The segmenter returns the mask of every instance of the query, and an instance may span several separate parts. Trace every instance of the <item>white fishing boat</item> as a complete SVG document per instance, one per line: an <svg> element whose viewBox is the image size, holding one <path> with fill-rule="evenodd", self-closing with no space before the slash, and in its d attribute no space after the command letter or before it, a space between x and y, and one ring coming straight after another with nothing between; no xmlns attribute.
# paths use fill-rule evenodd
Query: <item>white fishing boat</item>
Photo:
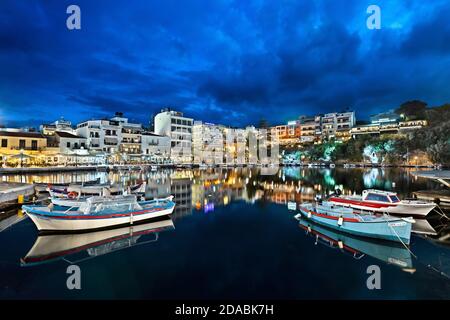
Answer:
<svg viewBox="0 0 450 320"><path fill-rule="evenodd" d="M162 199L157 199L149 201L142 201L138 202L136 196L131 195L127 196L92 197L88 199L78 208L57 207L52 204L47 206L41 205L31 205L23 206L22 209L31 219L34 223L39 231L74 231L93 230L134 224L138 222L172 214L175 204L172 200L172 196Z"/></svg>
<svg viewBox="0 0 450 320"><path fill-rule="evenodd" d="M142 182L137 184L126 187L119 184L113 184L107 183L91 185L80 185L74 184L67 187L56 187L49 186L47 190L51 197L74 198L81 196L89 196L112 195L121 195L126 190L130 193L141 193L145 192L146 183Z"/></svg>
<svg viewBox="0 0 450 320"><path fill-rule="evenodd" d="M355 209L386 213L397 215L406 215L411 216L424 217L437 206L435 203L413 200L400 200L395 192L391 192L371 189L369 190L364 190L362 195L355 195L351 196L337 195L332 196L327 200L335 204L346 207L350 207Z"/></svg>
<svg viewBox="0 0 450 320"><path fill-rule="evenodd" d="M385 214L378 214L359 212L351 208L346 208L337 206L330 202L325 202L321 203L303 203L298 210L308 219L321 225L347 233L372 238L401 242L405 244L409 244L413 220L411 217L399 218L389 216Z"/></svg>

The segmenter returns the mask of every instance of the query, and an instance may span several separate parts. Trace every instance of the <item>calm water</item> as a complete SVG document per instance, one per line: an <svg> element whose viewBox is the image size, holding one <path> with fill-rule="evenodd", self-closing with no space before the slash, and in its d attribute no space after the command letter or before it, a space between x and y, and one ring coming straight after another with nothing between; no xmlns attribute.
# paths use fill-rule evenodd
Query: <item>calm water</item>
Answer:
<svg viewBox="0 0 450 320"><path fill-rule="evenodd" d="M393 189L406 198L414 190L438 188L437 183L415 178L406 170L394 169L317 169L283 168L275 175L262 175L258 169L232 169L141 172L59 174L51 175L7 176L1 178L7 181L71 182L99 178L125 184L142 180L148 180L147 197L174 195L177 205L173 219L153 222L137 226L79 235L38 236L35 228L31 221L19 212L0 213L0 241L0 298L148 298L152 299L177 298L253 298L318 299L324 298L385 299L450 299L450 239L450 228L437 214L415 225L415 230L409 251L400 245L344 235L292 218L296 213L287 209L287 201L299 203L312 200L316 194L324 194L338 186L343 187L345 193L361 192L365 188ZM81 269L81 290L68 290L66 286L66 270L70 263L76 263ZM367 267L375 264L381 268L381 290L367 290Z"/></svg>

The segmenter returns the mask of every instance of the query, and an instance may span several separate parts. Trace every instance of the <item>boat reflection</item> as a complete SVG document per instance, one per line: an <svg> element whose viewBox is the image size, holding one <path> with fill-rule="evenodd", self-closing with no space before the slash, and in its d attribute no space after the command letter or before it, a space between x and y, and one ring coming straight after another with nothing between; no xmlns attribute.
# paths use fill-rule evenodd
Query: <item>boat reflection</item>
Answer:
<svg viewBox="0 0 450 320"><path fill-rule="evenodd" d="M299 219L299 226L309 235L315 238L315 244L321 243L331 248L340 250L342 252L350 255L357 260L362 259L365 255L373 257L386 263L395 265L408 272L416 272L413 267L411 254L406 248L399 244L369 239L364 239L359 237L337 232L302 219Z"/></svg>
<svg viewBox="0 0 450 320"><path fill-rule="evenodd" d="M175 229L173 222L169 217L159 221L125 227L101 231L78 234L64 234L42 235L38 236L34 244L25 257L21 259L21 266L30 266L49 262L61 259L71 264L80 262L113 252L139 245L142 245L157 241L161 232ZM70 257L77 260L69 260Z"/></svg>

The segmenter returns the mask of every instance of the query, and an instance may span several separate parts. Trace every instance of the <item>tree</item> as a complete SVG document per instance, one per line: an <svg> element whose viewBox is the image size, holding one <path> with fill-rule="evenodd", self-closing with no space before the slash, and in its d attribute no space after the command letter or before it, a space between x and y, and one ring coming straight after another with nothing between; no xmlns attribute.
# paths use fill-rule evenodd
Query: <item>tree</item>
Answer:
<svg viewBox="0 0 450 320"><path fill-rule="evenodd" d="M265 119L261 119L258 124L258 128L263 129L267 129L269 126L268 121Z"/></svg>
<svg viewBox="0 0 450 320"><path fill-rule="evenodd" d="M394 111L398 114L402 115L408 120L425 119L425 116L427 107L427 103L424 102L419 100L411 100L413 101L408 101L401 104L399 108Z"/></svg>

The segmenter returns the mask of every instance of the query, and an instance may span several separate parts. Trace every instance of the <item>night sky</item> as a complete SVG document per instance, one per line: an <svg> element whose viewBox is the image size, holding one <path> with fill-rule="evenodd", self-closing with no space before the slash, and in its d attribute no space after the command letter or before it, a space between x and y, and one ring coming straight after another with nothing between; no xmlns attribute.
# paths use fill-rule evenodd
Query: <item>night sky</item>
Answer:
<svg viewBox="0 0 450 320"><path fill-rule="evenodd" d="M95 117L109 117L116 111L123 111L129 118L147 125L151 114L166 106L171 106L198 120L237 126L257 123L264 117L272 124L280 124L304 114L310 115L349 108L355 110L358 119L367 119L369 115L396 107L406 100L420 99L431 105L439 105L450 101L450 1L397 1L363 0L293 1L167 0L161 1L141 0L116 1L0 0L0 126L33 126L54 121L63 116L75 123ZM69 31L66 27L66 7L75 3L81 7L81 30ZM381 30L370 30L366 28L367 6L374 3L381 7Z"/></svg>

